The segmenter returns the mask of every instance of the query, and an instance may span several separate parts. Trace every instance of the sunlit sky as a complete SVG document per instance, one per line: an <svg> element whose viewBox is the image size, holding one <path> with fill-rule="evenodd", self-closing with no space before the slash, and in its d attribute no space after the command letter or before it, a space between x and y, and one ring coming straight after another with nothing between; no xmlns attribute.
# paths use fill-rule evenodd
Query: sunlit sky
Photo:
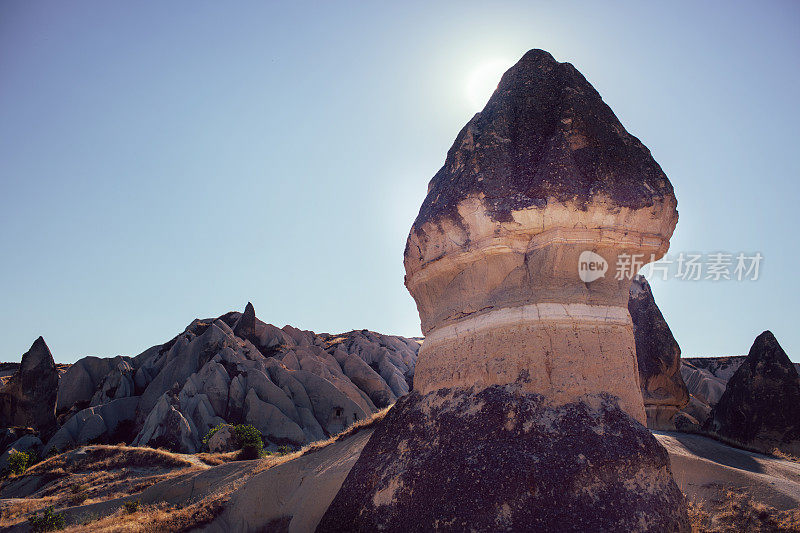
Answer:
<svg viewBox="0 0 800 533"><path fill-rule="evenodd" d="M646 143L674 185L681 217L672 242L672 252L760 252L764 257L759 281L654 281L655 297L686 356L745 354L758 333L770 328L794 361L800 361L800 331L796 307L800 294L796 229L800 223L800 160L797 156L800 82L800 4L795 2L458 2L284 3L181 0L127 2L6 0L0 3L0 292L0 361L15 361L42 334L60 363L88 355L134 355L177 334L194 318L218 316L252 301L261 320L329 333L363 328L409 336L420 335L417 311L403 284L402 255L408 230L425 195L427 182L440 167L458 131L488 98L500 72L532 48L545 48L561 61L571 61L598 90L629 131Z"/></svg>

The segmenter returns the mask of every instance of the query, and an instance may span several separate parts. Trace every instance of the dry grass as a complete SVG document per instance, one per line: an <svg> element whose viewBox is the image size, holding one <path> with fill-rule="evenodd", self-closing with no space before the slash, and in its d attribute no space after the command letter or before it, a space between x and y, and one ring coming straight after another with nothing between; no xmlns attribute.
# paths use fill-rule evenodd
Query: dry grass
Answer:
<svg viewBox="0 0 800 533"><path fill-rule="evenodd" d="M261 459L257 468L255 469L254 474L262 472L280 464L287 462L307 454L313 453L338 441L346 438L362 430L373 426L382 420L393 406L392 404L367 418L356 422L343 431L324 440L317 441L307 445L297 451L291 453L280 455L273 455Z"/></svg>
<svg viewBox="0 0 800 533"><path fill-rule="evenodd" d="M780 459L791 461L800 463L800 457L784 452L777 448L776 448L771 451L771 455Z"/></svg>
<svg viewBox="0 0 800 533"><path fill-rule="evenodd" d="M77 505L83 505L131 496L154 484L203 467L183 456L159 449L121 446L98 445L82 448L79 454L74 450L45 460L28 470L24 475L43 479L43 487L32 497L7 501L0 505L0 528L7 527L25 520L31 514L52 505L56 510ZM111 515L98 518L88 514L78 519L79 524L70 526L64 531L79 532L89 531L140 532L187 531L210 521L222 511L230 494L251 476L306 454L312 453L374 425L384 418L389 409L389 406L326 440L313 443L293 453L272 455L253 461L253 467L240 479L201 501L184 507L163 504L143 505L136 512L128 513L122 507ZM238 460L239 451L224 453L201 453L194 456L206 465L215 466Z"/></svg>
<svg viewBox="0 0 800 533"><path fill-rule="evenodd" d="M41 487L33 494L25 498L6 500L0 507L0 528L7 527L25 520L30 514L51 506L57 509L94 503L138 493L150 486L198 468L195 464L179 455L165 451L147 448L110 446L92 446L81 449L79 454L73 450L50 458L35 465L20 476L6 480L3 487L17 483L29 478ZM12 485L9 490L13 494L14 489Z"/></svg>
<svg viewBox="0 0 800 533"><path fill-rule="evenodd" d="M32 513L43 510L47 507L54 505L55 501L51 498L40 498L36 499L29 499L7 500L0 504L0 529L5 529L17 523L24 517Z"/></svg>
<svg viewBox="0 0 800 533"><path fill-rule="evenodd" d="M125 447L105 445L86 446L82 449L85 453L78 454L74 451L67 452L44 460L26 471L25 475L58 474L64 473L68 474L89 469L96 471L103 470L113 470L127 468L172 468L193 466L191 462L177 454L172 453L165 450L142 447Z"/></svg>
<svg viewBox="0 0 800 533"><path fill-rule="evenodd" d="M63 531L71 533L83 533L87 532L100 533L160 533L165 531L176 532L182 532L191 530L211 521L223 510L226 501L224 497L217 499L207 499L185 507L173 506L165 504L149 505L143 505L136 512L130 513L122 507L114 513L103 518L94 520L89 516L79 524L68 527Z"/></svg>
<svg viewBox="0 0 800 533"><path fill-rule="evenodd" d="M693 532L699 533L736 532L800 532L800 510L780 511L761 503L755 502L744 494L731 491L727 491L725 498L721 501L701 502L689 502L689 515Z"/></svg>
<svg viewBox="0 0 800 533"><path fill-rule="evenodd" d="M204 463L210 466L217 466L222 464L239 460L239 451L231 451L233 452L219 453L199 453L195 456Z"/></svg>

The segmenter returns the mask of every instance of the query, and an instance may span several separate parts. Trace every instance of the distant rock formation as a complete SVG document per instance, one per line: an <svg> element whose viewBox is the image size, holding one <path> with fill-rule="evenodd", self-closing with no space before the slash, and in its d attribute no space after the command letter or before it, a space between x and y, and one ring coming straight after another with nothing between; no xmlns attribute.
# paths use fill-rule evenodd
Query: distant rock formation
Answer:
<svg viewBox="0 0 800 533"><path fill-rule="evenodd" d="M83 408L89 405L106 377L121 365L125 368L130 367L131 358L120 356L109 358L104 358L88 356L79 360L68 368L63 375L63 379L59 382L57 412L62 412L76 406ZM124 385L118 383L117 388L123 386L123 390L115 390L113 396L118 397L133 396L132 381Z"/></svg>
<svg viewBox="0 0 800 533"><path fill-rule="evenodd" d="M689 404L681 411L696 420L696 426L689 429L698 430L708 418L713 407L721 398L730 379L745 360L747 356L722 356L720 357L694 357L681 359L681 373L690 395ZM794 363L795 368L800 372L800 363Z"/></svg>
<svg viewBox="0 0 800 533"><path fill-rule="evenodd" d="M430 182L428 193L410 233L405 252L406 285L417 303L425 336L411 394L400 399L373 434L320 523L317 531L421 531L433 528L480 531L590 530L615 531L686 531L688 523L683 496L673 480L666 453L646 428L628 300L631 277L613 275L615 266L635 253L656 259L664 254L678 217L672 186L644 145L626 131L596 91L572 65L555 61L546 51L532 50L505 74L487 105L460 132L442 168ZM597 267L603 261L611 271L596 279L581 279L578 259L588 251Z"/></svg>
<svg viewBox="0 0 800 533"><path fill-rule="evenodd" d="M21 426L34 428L48 437L56 428L55 414L59 379L58 370L48 347L43 338L39 337L22 357L21 364L17 370L0 390L0 427Z"/></svg>
<svg viewBox="0 0 800 533"><path fill-rule="evenodd" d="M643 276L636 276L631 284L628 308L632 318L640 382L647 418L647 427L654 429L675 429L674 416L689 403L689 394L681 374L680 348L662 314L656 304L649 284Z"/></svg>
<svg viewBox="0 0 800 533"><path fill-rule="evenodd" d="M708 431L751 447L768 452L777 449L795 455L800 455L800 377L796 368L771 332L765 331L757 337L746 358L729 380L726 389L714 407L704 427Z"/></svg>
<svg viewBox="0 0 800 533"><path fill-rule="evenodd" d="M103 359L89 356L69 367L58 389L62 426L45 446L45 453L92 442L126 442L190 453L202 450L202 438L216 425L246 423L257 427L272 445L301 445L329 437L386 406L408 392L413 379L419 341L362 330L339 335L319 334L286 326L282 330L257 319L252 304L248 303L244 313L231 312L215 319L195 320L184 332L165 344L154 346L134 358L122 357Z"/></svg>

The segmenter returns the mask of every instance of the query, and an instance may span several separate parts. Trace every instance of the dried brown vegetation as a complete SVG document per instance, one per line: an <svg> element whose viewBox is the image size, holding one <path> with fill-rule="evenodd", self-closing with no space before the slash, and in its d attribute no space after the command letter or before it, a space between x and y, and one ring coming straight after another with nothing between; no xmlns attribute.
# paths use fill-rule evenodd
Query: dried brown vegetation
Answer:
<svg viewBox="0 0 800 533"><path fill-rule="evenodd" d="M727 491L723 499L705 502L689 502L689 514L692 526L692 531L698 533L731 533L744 531L751 532L800 532L800 509L781 511L755 501L742 492Z"/></svg>
<svg viewBox="0 0 800 533"><path fill-rule="evenodd" d="M24 520L33 513L51 506L57 509L86 505L138 493L150 486L198 468L196 463L182 456L161 450L146 448L111 446L90 446L51 457L29 469L22 476L15 476L5 480L0 485L0 494L7 499L0 507L0 527L7 527Z"/></svg>
<svg viewBox="0 0 800 533"><path fill-rule="evenodd" d="M70 533L82 533L86 532L101 533L161 533L166 531L175 532L188 531L211 521L222 509L224 505L224 499L218 500L206 500L184 507L180 507L163 504L142 506L135 512L128 512L123 508L108 516L92 520L91 517L80 524L68 527L64 531Z"/></svg>

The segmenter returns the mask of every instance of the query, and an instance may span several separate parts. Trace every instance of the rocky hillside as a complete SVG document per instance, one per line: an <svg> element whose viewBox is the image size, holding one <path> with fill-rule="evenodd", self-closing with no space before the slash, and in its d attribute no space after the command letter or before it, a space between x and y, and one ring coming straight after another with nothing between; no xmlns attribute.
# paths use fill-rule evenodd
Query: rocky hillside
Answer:
<svg viewBox="0 0 800 533"><path fill-rule="evenodd" d="M683 410L692 416L701 424L705 422L713 408L723 395L729 380L743 363L747 356L724 356L720 357L700 357L682 358L680 371L684 381L690 393L690 402ZM795 368L800 372L800 363L794 363Z"/></svg>
<svg viewBox="0 0 800 533"><path fill-rule="evenodd" d="M413 380L419 342L414 339L379 334L365 330L333 335L299 330L288 325L281 329L257 319L252 304L248 304L244 313L230 312L214 319L194 320L183 332L167 342L155 346L134 357L86 357L71 365L61 376L43 339L38 340L11 375L0 392L3 426L9 428L3 436L4 449L34 448L43 455L87 443L120 442L190 453L201 451L203 438L212 427L225 423L248 423L261 430L269 446L297 446L328 437L373 414L409 391Z"/></svg>

